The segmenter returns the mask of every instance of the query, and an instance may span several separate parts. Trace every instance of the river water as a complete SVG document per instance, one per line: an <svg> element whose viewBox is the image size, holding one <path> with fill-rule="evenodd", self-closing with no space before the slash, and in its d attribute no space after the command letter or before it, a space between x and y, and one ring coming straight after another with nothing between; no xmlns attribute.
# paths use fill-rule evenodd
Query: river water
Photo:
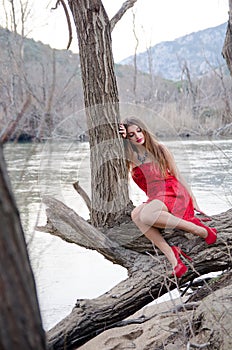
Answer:
<svg viewBox="0 0 232 350"><path fill-rule="evenodd" d="M71 185L78 180L89 195L90 192L89 143L63 142L55 142L42 144L16 144L10 143L5 146L4 151L12 184L19 210L26 238L31 261L36 281L37 289L44 328L49 329L69 313L75 304L76 299L97 297L102 294L127 277L125 269L109 262L99 254L65 242L49 234L36 231L34 226L46 224L46 217L45 208L41 200L44 195L51 195L62 201L86 219L88 218L88 211L83 201ZM210 215L222 212L230 208L232 201L232 140L180 140L176 141L163 141L175 155L178 166L191 186L199 205L203 211ZM129 188L131 198L136 206L145 199L144 195L136 185L130 183Z"/></svg>

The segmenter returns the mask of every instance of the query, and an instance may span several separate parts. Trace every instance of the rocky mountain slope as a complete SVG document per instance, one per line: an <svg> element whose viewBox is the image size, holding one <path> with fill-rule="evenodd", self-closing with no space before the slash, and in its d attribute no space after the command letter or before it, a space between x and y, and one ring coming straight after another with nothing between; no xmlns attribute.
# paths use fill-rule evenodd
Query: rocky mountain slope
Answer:
<svg viewBox="0 0 232 350"><path fill-rule="evenodd" d="M149 59L152 67L152 73L167 79L179 81L181 78L183 68L186 63L193 77L197 77L202 76L214 68L226 64L221 54L226 32L226 23L225 23L218 26L199 31L179 38L173 41L162 42L150 48L149 51L141 53L137 55L137 66L139 70L149 73L150 72L149 65ZM119 63L126 65L133 65L133 56L130 56Z"/></svg>

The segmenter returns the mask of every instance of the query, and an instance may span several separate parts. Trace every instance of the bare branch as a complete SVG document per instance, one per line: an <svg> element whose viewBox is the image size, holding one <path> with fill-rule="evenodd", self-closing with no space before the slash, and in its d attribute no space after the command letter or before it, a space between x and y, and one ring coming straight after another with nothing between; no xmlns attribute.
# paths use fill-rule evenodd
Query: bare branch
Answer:
<svg viewBox="0 0 232 350"><path fill-rule="evenodd" d="M58 0L56 3L55 7L51 9L53 10L57 9L57 8L60 3L63 7L66 17L68 26L69 34L69 39L67 47L67 51L68 50L71 44L72 40L72 29L69 13L66 5L64 1L62 0Z"/></svg>
<svg viewBox="0 0 232 350"><path fill-rule="evenodd" d="M89 210L90 212L91 208L91 203L90 199L88 195L82 187L80 186L79 181L78 181L73 184L73 186L74 188L83 199Z"/></svg>
<svg viewBox="0 0 232 350"><path fill-rule="evenodd" d="M137 101L137 50L139 45L139 41L138 37L136 33L135 24L135 14L133 10L133 32L136 43L135 47L134 56L134 71L133 88L135 100L136 103Z"/></svg>
<svg viewBox="0 0 232 350"><path fill-rule="evenodd" d="M16 18L15 9L15 5L13 0L10 0L11 7L13 20L14 32L15 33L17 33L17 27Z"/></svg>
<svg viewBox="0 0 232 350"><path fill-rule="evenodd" d="M134 262L138 255L138 253L131 251L130 253L117 243L109 238L103 233L91 225L75 212L63 203L51 197L44 197L43 201L47 207L47 215L50 223L43 227L37 227L36 230L48 232L68 242L74 243L88 249L93 249L100 253L107 259L112 262L123 266L128 269L133 268Z"/></svg>
<svg viewBox="0 0 232 350"><path fill-rule="evenodd" d="M129 8L133 7L137 0L128 0L126 1L125 1L119 11L114 15L110 21L111 31L112 32L114 28L117 23L122 17Z"/></svg>
<svg viewBox="0 0 232 350"><path fill-rule="evenodd" d="M30 105L31 99L30 95L29 95L26 100L22 107L21 111L18 114L15 120L11 121L9 125L6 128L0 135L0 143L3 143L9 140L13 134L19 122L24 115L26 111Z"/></svg>

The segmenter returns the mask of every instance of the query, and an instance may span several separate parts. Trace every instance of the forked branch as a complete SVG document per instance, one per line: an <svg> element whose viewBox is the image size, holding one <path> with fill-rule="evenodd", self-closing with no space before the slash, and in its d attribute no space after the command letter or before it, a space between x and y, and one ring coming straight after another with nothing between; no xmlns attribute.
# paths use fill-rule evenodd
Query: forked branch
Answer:
<svg viewBox="0 0 232 350"><path fill-rule="evenodd" d="M119 10L112 18L110 21L111 31L112 32L114 28L117 23L122 17L125 13L126 11L132 7L133 7L137 0L128 0L126 1L125 1Z"/></svg>

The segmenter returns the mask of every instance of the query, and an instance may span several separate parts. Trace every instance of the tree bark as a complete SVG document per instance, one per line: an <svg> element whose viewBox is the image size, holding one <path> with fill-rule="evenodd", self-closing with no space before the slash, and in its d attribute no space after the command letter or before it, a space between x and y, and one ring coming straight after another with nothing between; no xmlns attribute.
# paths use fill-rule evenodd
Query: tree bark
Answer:
<svg viewBox="0 0 232 350"><path fill-rule="evenodd" d="M206 273L228 269L231 265L232 237L231 219L232 209L212 218L211 225L218 229L219 235L217 242L212 246L207 246L203 240L181 231L175 231L175 233L163 233L169 243L181 246L186 253L191 255L194 261L190 264L188 273L180 280L176 281L172 274L171 266L166 265L167 261L165 257L153 248L151 242L144 237L131 221L107 230L101 231L90 225L71 209L55 199L45 198L49 223L46 227L37 228L41 231L49 232L60 237L65 241L77 244L87 248L96 250L113 263L119 264L128 269L128 278L103 295L92 300L78 300L72 312L64 319L48 332L49 349L63 349L64 344L67 350L75 349L105 330L113 327L118 322L133 314L141 308L165 293L193 279Z"/></svg>
<svg viewBox="0 0 232 350"><path fill-rule="evenodd" d="M82 0L69 0L69 5L73 15L77 31L84 95L90 144L91 178L91 198L92 207L90 213L91 221L96 227L103 226L113 226L114 222L128 213L132 207L129 197L127 182L127 174L123 144L118 132L119 114L119 103L118 92L114 68L111 39L111 25L101 1L99 0L90 1Z"/></svg>
<svg viewBox="0 0 232 350"><path fill-rule="evenodd" d="M6 172L6 167L3 155L2 148L0 148L0 243L0 342L0 350L16 350L20 349L35 350L41 350L46 348L44 331L43 331L33 275L30 265L23 233L18 212L10 187L9 178Z"/></svg>
<svg viewBox="0 0 232 350"><path fill-rule="evenodd" d="M229 0L229 18L228 22L226 35L223 47L222 54L226 62L231 75L232 77L232 0Z"/></svg>

